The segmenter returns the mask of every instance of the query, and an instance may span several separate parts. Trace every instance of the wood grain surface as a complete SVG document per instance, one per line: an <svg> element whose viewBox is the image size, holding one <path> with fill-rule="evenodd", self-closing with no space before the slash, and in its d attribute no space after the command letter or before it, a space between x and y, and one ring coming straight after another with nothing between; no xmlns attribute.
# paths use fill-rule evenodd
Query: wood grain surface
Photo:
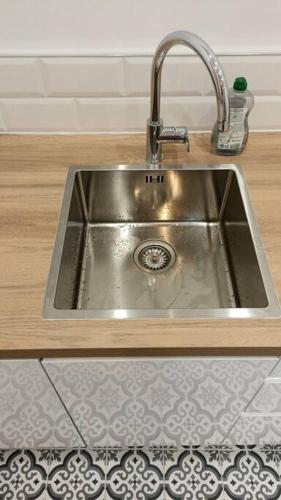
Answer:
<svg viewBox="0 0 281 500"><path fill-rule="evenodd" d="M281 320L169 320L129 321L125 320L87 321L42 320L41 312L67 170L72 165L93 165L127 163L144 164L145 146L145 137L141 135L74 136L1 135L0 143L0 357L86 356L137 355L262 355L281 354ZM191 152L188 156L183 146L165 146L166 163L208 164L221 163L240 163L244 171L275 284L280 294L281 290L281 133L252 133L246 151L239 157L218 157L210 151L209 134L191 134Z"/></svg>

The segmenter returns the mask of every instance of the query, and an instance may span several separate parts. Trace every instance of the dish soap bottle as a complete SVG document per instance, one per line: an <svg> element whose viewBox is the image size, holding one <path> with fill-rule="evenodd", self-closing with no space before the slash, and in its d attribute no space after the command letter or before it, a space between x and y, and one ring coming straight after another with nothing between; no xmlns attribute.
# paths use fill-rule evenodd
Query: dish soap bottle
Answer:
<svg viewBox="0 0 281 500"><path fill-rule="evenodd" d="M229 89L230 111L230 130L226 132L218 132L217 124L214 125L211 138L211 141L213 149L216 154L229 155L239 155L245 148L248 138L249 133L248 120L248 116L254 105L254 96L247 88L247 80L243 77L237 77L234 82L233 88Z"/></svg>

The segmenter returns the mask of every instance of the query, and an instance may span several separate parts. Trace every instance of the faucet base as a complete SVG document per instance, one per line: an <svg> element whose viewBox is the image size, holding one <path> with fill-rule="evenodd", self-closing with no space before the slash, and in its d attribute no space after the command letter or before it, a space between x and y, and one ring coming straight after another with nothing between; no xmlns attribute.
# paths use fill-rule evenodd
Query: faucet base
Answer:
<svg viewBox="0 0 281 500"><path fill-rule="evenodd" d="M158 122L152 122L149 118L147 121L147 126L146 157L146 161L151 164L157 164L161 162L163 158L162 149L162 145L158 140L160 136L163 129L163 121L161 120Z"/></svg>
<svg viewBox="0 0 281 500"><path fill-rule="evenodd" d="M163 127L162 119L159 123L152 122L149 118L147 124L147 154L146 158L148 163L153 164L157 164L162 161L163 157L162 152L162 144L174 143L179 144L185 144L189 153L190 147L188 133L186 127Z"/></svg>

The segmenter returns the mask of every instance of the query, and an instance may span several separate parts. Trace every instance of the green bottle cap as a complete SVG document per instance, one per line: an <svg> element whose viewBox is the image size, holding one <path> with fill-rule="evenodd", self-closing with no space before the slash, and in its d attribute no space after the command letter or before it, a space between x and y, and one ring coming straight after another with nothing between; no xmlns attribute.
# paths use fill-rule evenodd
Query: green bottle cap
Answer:
<svg viewBox="0 0 281 500"><path fill-rule="evenodd" d="M241 91L241 92L246 90L247 88L247 81L245 77L237 77L234 82L233 86L234 90Z"/></svg>

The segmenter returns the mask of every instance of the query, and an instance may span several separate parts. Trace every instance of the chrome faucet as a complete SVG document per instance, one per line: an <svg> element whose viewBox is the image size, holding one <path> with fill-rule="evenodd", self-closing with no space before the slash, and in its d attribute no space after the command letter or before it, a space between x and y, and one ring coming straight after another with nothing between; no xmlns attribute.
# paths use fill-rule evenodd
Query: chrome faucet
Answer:
<svg viewBox="0 0 281 500"><path fill-rule="evenodd" d="M176 45L186 45L195 51L200 57L206 66L208 70L214 85L216 93L217 105L217 125L220 132L229 130L229 107L228 86L221 66L216 56L210 47L201 38L194 34L186 31L176 31L166 36L160 43L153 58L151 78L151 106L150 117L147 122L147 162L151 164L158 164L162 159L162 143L181 143L186 144L189 151L189 142L188 133L186 127L164 127L160 115L161 77L162 68L164 60L168 51Z"/></svg>

